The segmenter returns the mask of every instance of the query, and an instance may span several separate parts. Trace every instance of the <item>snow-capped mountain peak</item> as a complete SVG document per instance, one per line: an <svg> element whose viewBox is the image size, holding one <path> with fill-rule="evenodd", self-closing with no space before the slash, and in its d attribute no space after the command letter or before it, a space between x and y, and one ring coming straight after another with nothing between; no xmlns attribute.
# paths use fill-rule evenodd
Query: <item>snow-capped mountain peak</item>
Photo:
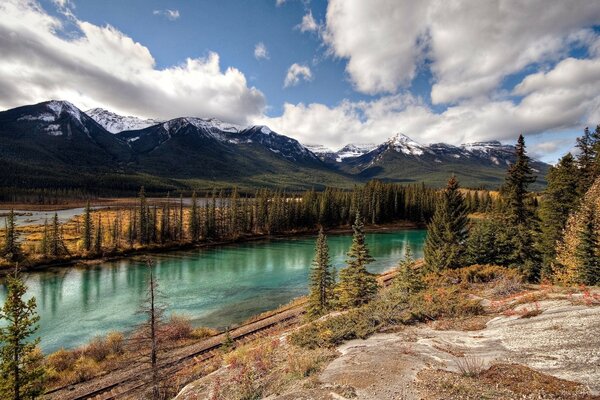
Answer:
<svg viewBox="0 0 600 400"><path fill-rule="evenodd" d="M161 123L162 121L154 119L144 119L132 116L123 116L101 108L95 108L85 111L85 113L105 129L113 134L129 130L137 130L147 128L147 127Z"/></svg>
<svg viewBox="0 0 600 400"><path fill-rule="evenodd" d="M391 138L385 143L390 147L394 149L395 151L404 153L404 154L417 156L424 155L425 147L411 139L412 138L400 133L398 133Z"/></svg>

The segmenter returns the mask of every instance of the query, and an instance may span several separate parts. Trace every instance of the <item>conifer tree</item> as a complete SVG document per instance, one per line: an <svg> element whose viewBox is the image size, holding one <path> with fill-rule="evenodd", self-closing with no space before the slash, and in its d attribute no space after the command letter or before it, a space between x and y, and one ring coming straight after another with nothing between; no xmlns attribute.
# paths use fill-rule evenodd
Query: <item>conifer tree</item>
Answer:
<svg viewBox="0 0 600 400"><path fill-rule="evenodd" d="M374 260L371 255L365 241L364 226L359 212L357 212L355 222L353 226L354 233L352 243L348 253L347 266L340 271L339 278L339 282L334 291L337 301L339 307L346 308L357 307L367 303L374 297L377 292L378 286L375 276L367 271L366 265Z"/></svg>
<svg viewBox="0 0 600 400"><path fill-rule="evenodd" d="M579 234L579 242L576 248L576 254L579 274L578 281L586 285L598 285L600 282L600 238L594 227L595 207L590 207L584 210L584 214L583 225Z"/></svg>
<svg viewBox="0 0 600 400"><path fill-rule="evenodd" d="M139 211L138 238L141 245L148 244L149 240L149 225L148 210L144 187L142 186L139 193Z"/></svg>
<svg viewBox="0 0 600 400"><path fill-rule="evenodd" d="M5 232L4 243L2 249L1 255L7 258L12 261L15 261L19 259L21 255L21 249L20 245L18 241L18 232L16 228L15 217L14 210L11 209L5 221Z"/></svg>
<svg viewBox="0 0 600 400"><path fill-rule="evenodd" d="M41 254L45 257L47 257L49 253L50 239L49 232L48 221L49 220L45 219L44 226L41 243L40 248L41 246Z"/></svg>
<svg viewBox="0 0 600 400"><path fill-rule="evenodd" d="M600 129L597 128L598 135L591 133L588 127L586 127L582 136L576 139L579 152L577 158L577 162L579 169L579 182L578 187L580 196L583 196L594 182L596 169L596 162L598 158L597 152L600 141Z"/></svg>
<svg viewBox="0 0 600 400"><path fill-rule="evenodd" d="M102 252L103 238L102 222L100 213L98 213L98 220L95 237L94 244L94 252L95 254L99 254Z"/></svg>
<svg viewBox="0 0 600 400"><path fill-rule="evenodd" d="M49 254L54 257L57 257L68 254L68 251L63 240L62 235L61 228L59 222L57 213L55 213L52 221L52 225L50 231L50 235Z"/></svg>
<svg viewBox="0 0 600 400"><path fill-rule="evenodd" d="M530 165L530 159L526 152L524 137L520 135L517 142L516 149L516 162L509 167L505 181L501 191L506 207L505 213L509 220L514 225L522 224L526 226L529 222L532 214L526 202L528 191L528 186L536 180Z"/></svg>
<svg viewBox="0 0 600 400"><path fill-rule="evenodd" d="M192 241L195 242L199 241L200 237L199 212L198 214L197 196L195 190L192 195L192 202L190 210L189 223L190 236Z"/></svg>
<svg viewBox="0 0 600 400"><path fill-rule="evenodd" d="M459 184L457 179L453 176L449 180L446 188L438 201L438 204L432 220L428 226L428 232L424 250L425 261L429 270L439 270L447 268L458 268L464 266L465 258L465 244L467 237L467 211L464 199L459 190Z"/></svg>
<svg viewBox="0 0 600 400"><path fill-rule="evenodd" d="M425 288L425 284L424 284L421 270L415 268L415 263L410 246L406 246L404 259L400 263L397 268L398 272L393 281L392 286L392 290L396 292L396 294L403 296L409 296Z"/></svg>
<svg viewBox="0 0 600 400"><path fill-rule="evenodd" d="M333 291L335 280L334 273L332 270L327 239L321 227L316 243L315 256L310 274L309 290L310 288L307 312L310 318L319 316L323 314L331 308L333 297Z"/></svg>
<svg viewBox="0 0 600 400"><path fill-rule="evenodd" d="M92 247L92 233L93 227L90 207L90 203L91 202L87 201L84 211L83 232L83 241L82 246L84 251L89 252Z"/></svg>
<svg viewBox="0 0 600 400"><path fill-rule="evenodd" d="M35 398L43 392L43 383L45 371L42 364L43 357L37 348L40 338L32 339L39 327L39 317L36 311L36 301L35 297L25 300L27 288L19 275L17 267L14 273L6 278L7 296L4 304L0 310L0 378L0 398L17 400Z"/></svg>
<svg viewBox="0 0 600 400"><path fill-rule="evenodd" d="M179 241L183 241L183 235L184 237L183 230L183 221L184 215L183 198L183 194L180 194L179 215L177 223L177 227L178 237Z"/></svg>
<svg viewBox="0 0 600 400"><path fill-rule="evenodd" d="M551 167L547 177L548 185L544 193L542 202L540 207L541 229L540 247L543 255L542 277L548 277L551 273L551 266L555 262L557 242L561 239L565 225L569 215L575 208L578 203L578 169L573 156L569 153L562 158L556 165Z"/></svg>

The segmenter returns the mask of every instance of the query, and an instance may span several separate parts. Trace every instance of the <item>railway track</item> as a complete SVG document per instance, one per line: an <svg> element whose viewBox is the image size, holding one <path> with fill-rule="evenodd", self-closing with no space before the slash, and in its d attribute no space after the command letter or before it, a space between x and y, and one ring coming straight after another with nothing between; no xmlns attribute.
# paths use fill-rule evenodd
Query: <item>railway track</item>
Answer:
<svg viewBox="0 0 600 400"><path fill-rule="evenodd" d="M108 374L80 384L64 386L49 391L43 397L47 400L107 400L131 398L136 394L140 394L151 385L151 369L146 366L137 366L128 369L124 368L115 370ZM171 376L177 372L189 366L207 361L217 356L227 335L223 332L197 344L174 350L172 356L160 363L159 367L162 376ZM274 330L290 326L299 321L304 312L303 303L296 306L271 315L263 317L240 326L230 331L231 338L237 343L242 344L255 340L268 335ZM378 280L382 286L389 286L396 273L393 269L392 271L379 275ZM422 260L416 262L422 265Z"/></svg>
<svg viewBox="0 0 600 400"><path fill-rule="evenodd" d="M85 399L104 400L127 398L149 386L151 374L151 369L146 366L137 366L129 369L116 370L108 374L77 385L70 385L56 388L46 393L44 398L48 400L81 400ZM226 337L226 333L221 333L195 345L188 346L182 349L174 350L172 356L158 365L162 376L171 376L175 373L191 365L207 361L216 356ZM292 325L299 320L304 311L302 305L292 308L273 315L267 316L236 328L230 331L231 338L237 343L242 344L268 335L271 331Z"/></svg>

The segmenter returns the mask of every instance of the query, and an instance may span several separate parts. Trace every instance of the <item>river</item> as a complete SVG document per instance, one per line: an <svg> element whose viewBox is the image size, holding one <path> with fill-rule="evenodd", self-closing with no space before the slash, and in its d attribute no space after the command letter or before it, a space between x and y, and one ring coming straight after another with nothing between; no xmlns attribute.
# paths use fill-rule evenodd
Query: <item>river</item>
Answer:
<svg viewBox="0 0 600 400"><path fill-rule="evenodd" d="M167 312L185 315L191 318L195 326L221 328L241 322L253 315L272 309L306 293L309 269L314 253L315 237L300 237L246 243L208 248L153 254L156 276L167 307ZM55 268L24 274L30 295L36 296L40 321L41 348L46 352L78 346L87 342L94 337L115 330L126 331L135 327L144 318L137 311L146 294L148 270L141 258L129 258L93 266ZM403 231L367 234L367 243L375 260L369 267L370 272L381 273L395 266L404 254L406 246L410 245L416 258L421 257L425 230L401 230ZM351 240L351 235L332 235L328 239L333 267L339 270L343 265ZM6 288L0 284L0 303L4 303Z"/></svg>

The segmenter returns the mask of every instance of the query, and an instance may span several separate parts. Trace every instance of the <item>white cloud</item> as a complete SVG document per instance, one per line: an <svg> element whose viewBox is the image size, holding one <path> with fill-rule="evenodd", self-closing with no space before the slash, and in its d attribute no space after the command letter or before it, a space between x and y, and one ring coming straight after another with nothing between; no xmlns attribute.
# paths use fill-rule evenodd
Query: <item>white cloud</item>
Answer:
<svg viewBox="0 0 600 400"><path fill-rule="evenodd" d="M276 6L278 6L278 7L283 5L286 1L287 0L276 0Z"/></svg>
<svg viewBox="0 0 600 400"><path fill-rule="evenodd" d="M163 10L155 10L153 11L153 15L163 16L168 19L168 20L173 21L179 18L180 14L179 10L176 10L167 9Z"/></svg>
<svg viewBox="0 0 600 400"><path fill-rule="evenodd" d="M243 73L233 66L221 71L218 53L210 53L204 58L189 58L179 65L158 69L149 49L111 26L99 26L77 19L73 21L81 32L79 37L72 39L58 35L62 27L60 20L49 15L35 1L8 0L0 3L0 91L0 107L8 108L54 98L68 100L83 108L100 106L131 115L166 118L188 115L214 117L232 122L245 123L248 118L261 114L265 107L265 96L254 87L249 87Z"/></svg>
<svg viewBox="0 0 600 400"><path fill-rule="evenodd" d="M312 78L312 73L310 69L307 65L301 65L297 63L293 63L288 69L284 82L284 87L288 87L297 85L301 81L299 80L310 81Z"/></svg>
<svg viewBox="0 0 600 400"><path fill-rule="evenodd" d="M465 102L447 108L444 112L436 113L420 99L408 93L384 96L376 100L357 102L344 101L334 107L316 103L308 104L285 104L283 113L280 117L270 118L263 117L257 120L275 130L293 136L305 143L320 143L337 149L347 143L382 142L393 134L401 132L422 143L445 142L457 145L466 142L490 140L514 141L519 134L536 135L545 132L579 129L584 125L595 125L600 119L600 59L586 60L566 59L550 71L533 74L527 77L518 85L516 91L524 97L518 102L507 100ZM540 144L535 150L539 153L550 148Z"/></svg>
<svg viewBox="0 0 600 400"><path fill-rule="evenodd" d="M255 45L254 52L254 57L258 60L265 59L269 59L270 57L267 49L264 43L260 42Z"/></svg>
<svg viewBox="0 0 600 400"><path fill-rule="evenodd" d="M357 90L368 94L391 93L409 85L424 59L428 60L434 80L431 95L433 103L441 104L490 95L506 76L520 71L530 65L560 60L574 43L588 45L598 36L586 28L600 22L600 4L585 0L563 1L533 0L525 2L516 0L470 1L449 2L430 0L416 2L408 0L375 0L367 2L359 0L331 0L328 5L324 38L334 54L348 60L346 69Z"/></svg>
<svg viewBox="0 0 600 400"><path fill-rule="evenodd" d="M308 13L303 16L302 21L299 25L296 26L297 29L300 29L301 32L315 32L319 30L319 26L315 20L312 14L312 11L309 10Z"/></svg>

